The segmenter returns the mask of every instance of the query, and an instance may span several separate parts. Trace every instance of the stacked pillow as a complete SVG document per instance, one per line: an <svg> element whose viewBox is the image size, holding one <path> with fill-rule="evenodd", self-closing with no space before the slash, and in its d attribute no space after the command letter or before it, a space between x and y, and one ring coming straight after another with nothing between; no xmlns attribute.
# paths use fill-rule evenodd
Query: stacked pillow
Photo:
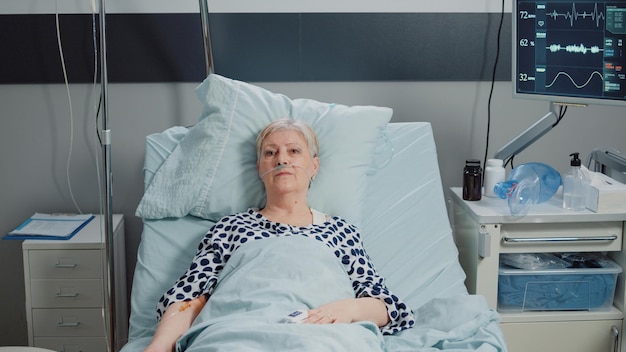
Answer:
<svg viewBox="0 0 626 352"><path fill-rule="evenodd" d="M287 117L307 121L318 135L320 146L320 170L309 191L309 206L332 215L340 215L359 227L365 194L367 174L375 150L383 136L383 130L392 117L392 110L386 107L364 106L348 106L305 99L292 99L251 84L212 74L196 88L196 92L203 105L202 114L198 123L187 132L153 176L137 209L137 215L146 219L157 219L190 215L214 221L226 215L245 210L250 207L263 207L265 200L263 185L257 173L255 139L260 130L273 120Z"/></svg>

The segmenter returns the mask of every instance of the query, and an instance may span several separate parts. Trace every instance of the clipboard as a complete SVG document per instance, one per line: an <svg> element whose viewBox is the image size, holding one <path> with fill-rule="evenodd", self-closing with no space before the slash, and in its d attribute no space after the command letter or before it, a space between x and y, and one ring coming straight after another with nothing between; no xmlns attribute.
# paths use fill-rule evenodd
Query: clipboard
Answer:
<svg viewBox="0 0 626 352"><path fill-rule="evenodd" d="M21 240L30 239L53 240L67 240L71 238L96 217L91 214L54 214L36 213L2 238L6 240Z"/></svg>

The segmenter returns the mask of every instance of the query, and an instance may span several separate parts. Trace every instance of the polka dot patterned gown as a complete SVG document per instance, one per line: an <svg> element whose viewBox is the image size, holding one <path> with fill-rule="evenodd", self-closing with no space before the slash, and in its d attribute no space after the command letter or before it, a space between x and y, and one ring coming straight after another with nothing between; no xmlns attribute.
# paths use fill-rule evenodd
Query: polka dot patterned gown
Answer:
<svg viewBox="0 0 626 352"><path fill-rule="evenodd" d="M411 327L414 323L412 311L385 286L383 278L378 275L363 247L358 230L341 218L337 217L330 218L326 217L325 221L316 221L314 225L303 227L292 226L270 221L255 209L249 209L245 212L224 217L214 225L200 243L195 257L189 269L159 300L157 314L160 319L169 305L176 302L190 300L206 294L210 296L216 285L219 273L234 251L246 242L266 238L290 236L304 236L321 241L332 250L343 265L351 281L356 297L372 297L381 299L386 305L391 322L380 329L383 334L391 334ZM314 211L316 215L321 213Z"/></svg>

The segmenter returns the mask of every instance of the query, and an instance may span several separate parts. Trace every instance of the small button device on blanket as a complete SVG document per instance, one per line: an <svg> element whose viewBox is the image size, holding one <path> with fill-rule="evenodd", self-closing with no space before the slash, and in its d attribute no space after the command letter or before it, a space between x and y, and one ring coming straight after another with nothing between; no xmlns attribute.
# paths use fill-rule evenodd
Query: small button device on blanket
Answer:
<svg viewBox="0 0 626 352"><path fill-rule="evenodd" d="M289 314L288 314L284 321L287 323L302 323L306 320L308 315L306 310L297 310L293 312Z"/></svg>

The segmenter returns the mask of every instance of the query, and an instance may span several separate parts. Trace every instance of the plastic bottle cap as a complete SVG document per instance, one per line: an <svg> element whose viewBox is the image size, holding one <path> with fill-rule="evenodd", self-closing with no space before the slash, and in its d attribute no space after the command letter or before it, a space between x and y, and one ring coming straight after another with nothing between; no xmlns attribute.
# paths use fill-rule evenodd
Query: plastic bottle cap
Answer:
<svg viewBox="0 0 626 352"><path fill-rule="evenodd" d="M580 153L576 152L569 155L572 157L570 164L572 166L581 166L581 161L579 158L579 154Z"/></svg>

